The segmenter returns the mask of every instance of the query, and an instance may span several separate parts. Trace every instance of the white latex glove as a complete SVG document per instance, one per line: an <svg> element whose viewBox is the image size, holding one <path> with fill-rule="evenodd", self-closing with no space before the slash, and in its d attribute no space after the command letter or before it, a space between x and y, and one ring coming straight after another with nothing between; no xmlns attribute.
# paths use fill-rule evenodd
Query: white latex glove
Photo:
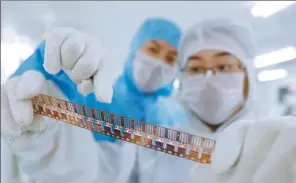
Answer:
<svg viewBox="0 0 296 183"><path fill-rule="evenodd" d="M51 74L55 74L63 68L69 76L74 82L79 83L78 88L81 93L86 95L88 93L94 90L96 96L99 101L108 103L111 102L113 92L111 79L113 79L108 72L105 63L105 52L100 43L91 38L87 35L83 33L70 28L57 28L49 36L46 41L45 50L44 66L45 70ZM1 107L2 111L1 118L1 134L12 143L16 138L27 132L41 132L45 127L44 121L41 116L33 114L32 103L30 99L40 93L47 94L45 83L49 83L42 75L36 71L26 71L22 76L14 77L8 80L4 86L1 86ZM55 86L50 88L56 88Z"/></svg>
<svg viewBox="0 0 296 183"><path fill-rule="evenodd" d="M96 182L100 168L100 163L97 149L98 145L93 139L92 134L87 130L63 123L51 118L45 117L38 115L34 115L32 105L31 98L40 93L62 99L66 99L61 90L50 80L46 80L40 72L30 70L26 72L22 75L8 80L5 84L1 86L1 136L8 146L8 147L18 158L18 163L22 171L29 177L38 182L50 183L54 182L59 183L67 183ZM81 154L87 154L87 156L81 156Z"/></svg>
<svg viewBox="0 0 296 183"><path fill-rule="evenodd" d="M40 93L44 93L44 87L45 79L42 74L36 71L27 71L20 77L15 77L8 80L5 84L1 86L1 135L12 144L15 139L19 137L25 132L41 132L45 127L44 122L43 124L42 116L33 114L33 108L31 98L39 94Z"/></svg>
<svg viewBox="0 0 296 183"><path fill-rule="evenodd" d="M107 67L108 62L107 58L107 54L105 50L101 45L99 41L92 37L91 37L84 33L70 28L57 28L50 34L46 40L45 50L44 67L47 72L51 74L56 74L62 69L66 72L73 81L78 84L78 89L81 94L86 95L93 91L98 100L102 102L110 103L113 95L113 80L116 79L112 77Z"/></svg>
<svg viewBox="0 0 296 183"><path fill-rule="evenodd" d="M213 183L296 183L296 119L292 117L281 117L277 119L267 119L256 121L256 123L247 121L237 122L230 126L224 131L218 135L216 148L212 158L212 165L208 166L197 164L193 169L192 174L194 182Z"/></svg>

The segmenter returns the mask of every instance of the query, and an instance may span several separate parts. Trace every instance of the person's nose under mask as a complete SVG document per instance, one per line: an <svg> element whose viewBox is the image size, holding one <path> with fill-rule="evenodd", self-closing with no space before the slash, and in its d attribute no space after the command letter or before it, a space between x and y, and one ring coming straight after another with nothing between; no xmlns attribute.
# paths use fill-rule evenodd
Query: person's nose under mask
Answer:
<svg viewBox="0 0 296 183"><path fill-rule="evenodd" d="M159 59L156 59L140 51L139 50L136 55L133 66L133 79L134 77L136 87L141 91L145 93L151 93L156 91L162 87L172 82L176 75L177 71L177 66L171 66L167 64L163 61Z"/></svg>
<svg viewBox="0 0 296 183"><path fill-rule="evenodd" d="M216 75L209 77L203 75L193 76L184 76L181 82L181 95L182 99L194 113L204 121L209 124L213 125L217 125L221 124L230 117L240 104L242 104L244 99L243 96L243 91L244 73L217 73Z"/></svg>

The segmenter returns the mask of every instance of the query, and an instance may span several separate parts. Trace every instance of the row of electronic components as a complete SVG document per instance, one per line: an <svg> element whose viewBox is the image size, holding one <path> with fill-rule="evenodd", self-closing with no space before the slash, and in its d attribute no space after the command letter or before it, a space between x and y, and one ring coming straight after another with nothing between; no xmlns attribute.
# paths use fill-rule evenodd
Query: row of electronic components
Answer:
<svg viewBox="0 0 296 183"><path fill-rule="evenodd" d="M157 138L164 142L168 139L168 140L177 145L182 144L188 147L189 146L194 149L196 148L201 149L199 148L207 149L207 151L212 151L215 145L215 141L201 137L182 132L151 124L121 116L111 113L100 110L95 109L66 101L52 97L40 94L33 99L36 102L40 104L45 104L50 107L60 110L69 114L69 113L77 114L84 118L85 122L88 118L94 123L100 122L103 129L105 125L110 126L111 130L114 131L114 127L121 128L121 135L124 135L124 131L130 131L134 136L134 132L139 132L143 135L145 133L152 138L154 144Z"/></svg>

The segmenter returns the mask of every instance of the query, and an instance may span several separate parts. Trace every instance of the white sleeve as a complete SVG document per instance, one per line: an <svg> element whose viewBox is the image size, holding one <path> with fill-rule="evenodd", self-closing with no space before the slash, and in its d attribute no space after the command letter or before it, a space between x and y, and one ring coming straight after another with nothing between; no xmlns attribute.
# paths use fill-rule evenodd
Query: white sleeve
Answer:
<svg viewBox="0 0 296 183"><path fill-rule="evenodd" d="M20 178L18 168L16 156L10 151L3 138L1 138L1 183L16 183L20 182Z"/></svg>
<svg viewBox="0 0 296 183"><path fill-rule="evenodd" d="M56 120L44 117L47 128L43 132L31 134L27 133L18 138L12 145L12 149L19 159L20 167L24 173L25 173L31 178L39 182L48 183L98 183L99 165L98 145L94 140L90 131L78 127L72 126ZM53 96L63 98L55 85L48 80L50 91L46 94Z"/></svg>

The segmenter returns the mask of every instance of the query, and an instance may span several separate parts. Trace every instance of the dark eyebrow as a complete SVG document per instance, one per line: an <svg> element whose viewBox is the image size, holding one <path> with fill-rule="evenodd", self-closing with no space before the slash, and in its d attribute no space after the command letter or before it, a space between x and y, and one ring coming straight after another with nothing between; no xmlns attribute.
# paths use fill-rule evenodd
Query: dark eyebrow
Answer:
<svg viewBox="0 0 296 183"><path fill-rule="evenodd" d="M233 55L228 52L221 52L214 55L216 57L228 56L232 56Z"/></svg>
<svg viewBox="0 0 296 183"><path fill-rule="evenodd" d="M151 43L156 46L158 47L162 47L161 46L156 40L152 40Z"/></svg>
<svg viewBox="0 0 296 183"><path fill-rule="evenodd" d="M193 56L195 55L191 56L187 59L190 60L202 60L202 58L198 56Z"/></svg>
<svg viewBox="0 0 296 183"><path fill-rule="evenodd" d="M173 50L172 50L168 52L170 53L169 54L177 55L178 54L177 51Z"/></svg>

